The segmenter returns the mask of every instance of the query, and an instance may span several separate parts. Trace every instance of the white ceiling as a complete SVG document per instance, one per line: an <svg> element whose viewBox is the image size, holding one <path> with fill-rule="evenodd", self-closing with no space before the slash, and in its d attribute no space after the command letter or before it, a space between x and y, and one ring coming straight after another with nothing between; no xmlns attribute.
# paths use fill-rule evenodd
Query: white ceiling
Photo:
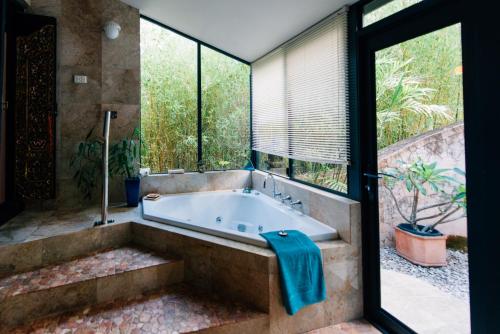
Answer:
<svg viewBox="0 0 500 334"><path fill-rule="evenodd" d="M139 9L142 14L245 60L252 62L323 18L345 5L354 3L358 0L121 0L124 2Z"/></svg>

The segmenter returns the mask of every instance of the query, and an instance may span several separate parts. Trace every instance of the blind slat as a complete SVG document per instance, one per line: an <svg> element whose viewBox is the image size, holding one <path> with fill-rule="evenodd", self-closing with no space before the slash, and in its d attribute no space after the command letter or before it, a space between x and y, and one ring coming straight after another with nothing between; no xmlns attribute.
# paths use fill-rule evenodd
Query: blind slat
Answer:
<svg viewBox="0 0 500 334"><path fill-rule="evenodd" d="M321 22L298 36L270 54L252 64L253 132L252 149L262 152L302 160L315 162L348 164L350 158L349 135L347 48L347 12L342 11Z"/></svg>

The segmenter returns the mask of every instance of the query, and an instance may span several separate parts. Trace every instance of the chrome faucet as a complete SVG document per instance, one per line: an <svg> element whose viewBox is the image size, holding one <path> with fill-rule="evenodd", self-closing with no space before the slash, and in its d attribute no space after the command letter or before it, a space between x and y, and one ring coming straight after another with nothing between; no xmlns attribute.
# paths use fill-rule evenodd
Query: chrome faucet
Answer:
<svg viewBox="0 0 500 334"><path fill-rule="evenodd" d="M104 225L110 223L114 222L114 220L108 220L108 200L109 190L108 186L109 176L109 139L110 121L117 118L117 111L106 111L104 116L103 137L104 141L102 151L102 165L103 179L102 190L101 213L101 221L94 222L94 226Z"/></svg>
<svg viewBox="0 0 500 334"><path fill-rule="evenodd" d="M290 201L290 202L292 201L292 197L289 195L287 195L281 198L281 202L284 204L286 201Z"/></svg>
<svg viewBox="0 0 500 334"><path fill-rule="evenodd" d="M299 200L295 200L297 201L292 201L290 202L290 206L291 208L295 208L295 206L299 206L302 210L303 205L301 201Z"/></svg>
<svg viewBox="0 0 500 334"><path fill-rule="evenodd" d="M276 182L274 176L270 173L268 173L265 178L263 183L263 187L265 190L267 182L267 180L270 178L272 180L273 184L272 194L273 198L276 198L281 196L281 193L276 191Z"/></svg>

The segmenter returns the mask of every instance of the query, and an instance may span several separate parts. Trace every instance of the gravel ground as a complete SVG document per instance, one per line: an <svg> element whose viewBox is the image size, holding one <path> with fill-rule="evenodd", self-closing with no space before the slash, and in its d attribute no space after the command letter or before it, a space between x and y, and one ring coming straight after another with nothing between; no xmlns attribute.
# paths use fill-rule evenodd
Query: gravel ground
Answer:
<svg viewBox="0 0 500 334"><path fill-rule="evenodd" d="M393 247L381 247L380 252L381 268L391 270L410 275L424 280L445 292L449 293L462 300L469 302L469 288L468 265L468 257L467 253L453 250L447 250L447 259L448 265L443 267L424 267L415 265L398 255Z"/></svg>

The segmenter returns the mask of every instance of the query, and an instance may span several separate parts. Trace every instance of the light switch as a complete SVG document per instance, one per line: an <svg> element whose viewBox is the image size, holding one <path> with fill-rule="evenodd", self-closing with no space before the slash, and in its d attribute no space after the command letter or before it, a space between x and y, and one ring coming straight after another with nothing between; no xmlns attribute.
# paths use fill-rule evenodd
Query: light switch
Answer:
<svg viewBox="0 0 500 334"><path fill-rule="evenodd" d="M85 75L74 75L74 83L77 84L86 84L87 82L87 76Z"/></svg>

